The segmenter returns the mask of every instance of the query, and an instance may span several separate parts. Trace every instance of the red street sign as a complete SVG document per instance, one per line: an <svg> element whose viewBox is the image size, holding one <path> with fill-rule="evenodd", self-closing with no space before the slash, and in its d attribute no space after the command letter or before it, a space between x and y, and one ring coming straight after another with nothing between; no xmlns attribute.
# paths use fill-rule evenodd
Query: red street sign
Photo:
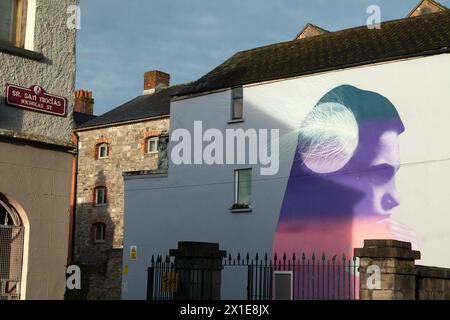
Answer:
<svg viewBox="0 0 450 320"><path fill-rule="evenodd" d="M26 88L14 85L7 85L6 92L6 102L10 105L31 110L55 115L63 117L66 115L66 107L67 103L65 98L48 94L46 93L44 89L36 85Z"/></svg>

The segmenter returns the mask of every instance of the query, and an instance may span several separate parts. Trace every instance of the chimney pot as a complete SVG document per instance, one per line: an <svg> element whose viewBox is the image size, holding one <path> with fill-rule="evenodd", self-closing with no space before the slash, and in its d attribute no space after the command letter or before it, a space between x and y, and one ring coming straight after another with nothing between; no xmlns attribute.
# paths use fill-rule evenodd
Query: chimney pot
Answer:
<svg viewBox="0 0 450 320"><path fill-rule="evenodd" d="M82 90L83 89L75 91L75 97L74 112L77 112L86 114L93 115L94 107L94 101L92 93L92 91Z"/></svg>

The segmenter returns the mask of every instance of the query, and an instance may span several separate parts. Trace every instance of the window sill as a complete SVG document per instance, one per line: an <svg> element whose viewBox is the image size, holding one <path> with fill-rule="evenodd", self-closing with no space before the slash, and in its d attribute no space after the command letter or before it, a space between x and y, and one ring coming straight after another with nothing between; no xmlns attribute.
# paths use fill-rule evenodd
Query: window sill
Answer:
<svg viewBox="0 0 450 320"><path fill-rule="evenodd" d="M100 208L105 207L108 205L106 204L94 204L94 207Z"/></svg>
<svg viewBox="0 0 450 320"><path fill-rule="evenodd" d="M107 242L105 241L94 241L93 244L96 245L103 245Z"/></svg>
<svg viewBox="0 0 450 320"><path fill-rule="evenodd" d="M228 124L230 124L243 123L244 121L244 119L234 119L236 120L232 120L228 121Z"/></svg>
<svg viewBox="0 0 450 320"><path fill-rule="evenodd" d="M250 208L234 209L230 209L230 212L233 213L248 213L252 212L252 208L250 206Z"/></svg>
<svg viewBox="0 0 450 320"><path fill-rule="evenodd" d="M148 156L155 155L156 155L160 152L157 151L155 152L148 152L144 154Z"/></svg>
<svg viewBox="0 0 450 320"><path fill-rule="evenodd" d="M33 51L28 50L23 48L17 47L9 43L4 41L0 41L0 52L2 52L13 55L37 61L43 61L45 56L41 53Z"/></svg>

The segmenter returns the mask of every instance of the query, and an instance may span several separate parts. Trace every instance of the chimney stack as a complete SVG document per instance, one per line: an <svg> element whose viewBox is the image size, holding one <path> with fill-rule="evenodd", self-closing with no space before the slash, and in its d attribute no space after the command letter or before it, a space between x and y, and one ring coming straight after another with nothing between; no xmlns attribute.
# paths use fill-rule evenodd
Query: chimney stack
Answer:
<svg viewBox="0 0 450 320"><path fill-rule="evenodd" d="M94 101L92 93L92 91L81 90L77 90L76 92L75 90L75 99L74 112L77 112L90 115L93 115L94 107Z"/></svg>
<svg viewBox="0 0 450 320"><path fill-rule="evenodd" d="M170 83L170 74L157 70L152 70L154 71L149 71L144 74L144 90L143 94L152 94L156 92L161 90L162 88L169 87Z"/></svg>

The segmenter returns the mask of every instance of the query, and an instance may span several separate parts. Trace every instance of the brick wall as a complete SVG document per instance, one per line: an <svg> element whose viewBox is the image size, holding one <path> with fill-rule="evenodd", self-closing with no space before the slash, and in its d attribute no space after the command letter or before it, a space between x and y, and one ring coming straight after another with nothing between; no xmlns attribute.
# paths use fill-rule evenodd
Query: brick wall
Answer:
<svg viewBox="0 0 450 320"><path fill-rule="evenodd" d="M77 187L77 200L75 243L75 257L76 263L89 266L96 265L107 265L105 272L90 272L89 292L85 295L90 299L120 299L121 271L121 252L123 245L124 186L122 172L127 171L150 170L165 170L167 166L167 154L169 122L169 118L161 118L159 119L78 132L79 140L79 149ZM92 227L93 223L104 223L106 227L106 234L105 243L95 244L92 238ZM95 206L95 189L99 186L105 186L107 190L107 204L103 206ZM157 154L146 154L145 139L156 136L160 137ZM96 146L100 143L107 143L109 151L106 159L99 159Z"/></svg>

